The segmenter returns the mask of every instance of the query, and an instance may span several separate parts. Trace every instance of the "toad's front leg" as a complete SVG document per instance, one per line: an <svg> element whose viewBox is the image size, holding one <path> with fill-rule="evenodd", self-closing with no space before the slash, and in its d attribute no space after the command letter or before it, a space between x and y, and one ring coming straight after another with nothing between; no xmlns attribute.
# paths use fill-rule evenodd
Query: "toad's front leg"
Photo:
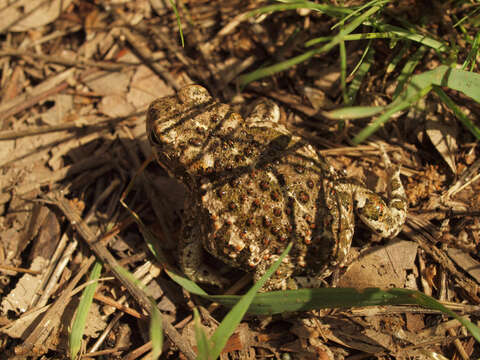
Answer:
<svg viewBox="0 0 480 360"><path fill-rule="evenodd" d="M205 254L203 246L201 231L199 231L200 226L198 226L198 217L193 214L184 219L182 226L181 237L178 250L179 262L179 266L185 275L195 282L204 283L214 285L222 288L226 285L227 281L219 275L217 271L206 264L205 265Z"/></svg>

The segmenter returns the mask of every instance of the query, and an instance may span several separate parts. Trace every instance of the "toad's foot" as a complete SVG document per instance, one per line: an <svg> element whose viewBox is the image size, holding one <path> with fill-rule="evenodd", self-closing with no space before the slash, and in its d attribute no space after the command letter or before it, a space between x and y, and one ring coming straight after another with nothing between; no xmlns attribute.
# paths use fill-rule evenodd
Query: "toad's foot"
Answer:
<svg viewBox="0 0 480 360"><path fill-rule="evenodd" d="M384 238L393 238L399 233L406 219L407 213L407 200L405 191L400 179L400 167L392 165L385 150L382 145L380 148L385 165L388 178L387 188L388 196L388 204L387 205L381 196L362 186L352 184L354 197L355 210L362 221L375 232Z"/></svg>

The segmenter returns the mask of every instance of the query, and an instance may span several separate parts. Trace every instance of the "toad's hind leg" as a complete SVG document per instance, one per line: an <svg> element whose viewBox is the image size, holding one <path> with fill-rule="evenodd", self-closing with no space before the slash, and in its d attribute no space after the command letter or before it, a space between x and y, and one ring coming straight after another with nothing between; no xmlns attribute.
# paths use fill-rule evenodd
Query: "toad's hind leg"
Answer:
<svg viewBox="0 0 480 360"><path fill-rule="evenodd" d="M192 280L196 282L204 283L214 285L220 287L224 287L227 283L226 279L222 278L214 269L205 264L204 259L204 251L200 232L196 229L194 216L184 222L182 227L180 243L179 244L179 264L184 274Z"/></svg>

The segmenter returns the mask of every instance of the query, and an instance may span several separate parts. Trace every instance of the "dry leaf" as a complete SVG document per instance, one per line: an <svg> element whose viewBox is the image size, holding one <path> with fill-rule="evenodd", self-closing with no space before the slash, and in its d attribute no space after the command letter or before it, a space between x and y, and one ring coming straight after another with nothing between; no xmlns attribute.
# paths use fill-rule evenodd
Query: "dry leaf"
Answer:
<svg viewBox="0 0 480 360"><path fill-rule="evenodd" d="M63 120L68 113L72 111L73 101L73 96L65 94L58 94L47 100L49 101L53 101L54 105L49 109L41 115L42 121L49 125L56 125L63 122Z"/></svg>
<svg viewBox="0 0 480 360"><path fill-rule="evenodd" d="M447 251L448 256L461 268L471 276L480 284L480 262L474 259L467 253L460 249L454 248L449 248Z"/></svg>
<svg viewBox="0 0 480 360"><path fill-rule="evenodd" d="M457 129L444 123L434 120L427 120L426 123L426 132L430 139L432 143L448 165L455 175L457 171L455 159L455 154L458 148L456 140L457 133Z"/></svg>
<svg viewBox="0 0 480 360"><path fill-rule="evenodd" d="M130 90L127 95L127 98L130 103L134 105L137 110L145 109L151 101L159 97L162 97L168 95L172 95L174 92L171 87L166 85L164 81L154 74L147 66L143 65L139 66L132 79Z"/></svg>
<svg viewBox="0 0 480 360"><path fill-rule="evenodd" d="M382 288L399 287L403 287L406 280L406 270L414 268L414 261L416 257L418 245L412 241L395 240L384 246L377 246L369 248L362 252L358 259L349 267L344 275L340 278L338 287L353 287L357 288L376 287Z"/></svg>
<svg viewBox="0 0 480 360"><path fill-rule="evenodd" d="M99 111L104 114L111 117L118 117L127 116L131 114L135 111L135 107L127 101L124 95L119 95L115 94L113 95L107 95L103 97L98 107Z"/></svg>
<svg viewBox="0 0 480 360"><path fill-rule="evenodd" d="M24 274L20 279L13 290L5 297L3 299L0 306L1 314L6 315L8 311L13 311L16 313L22 313L29 309L31 301L37 293L42 277L41 275ZM49 261L39 256L36 256L33 260L29 270L39 271L43 269Z"/></svg>
<svg viewBox="0 0 480 360"><path fill-rule="evenodd" d="M12 3L10 0L0 0L0 28L0 32L3 32L8 29L10 31L20 32L45 25L57 19L63 10L64 11L72 2L72 0L19 0Z"/></svg>

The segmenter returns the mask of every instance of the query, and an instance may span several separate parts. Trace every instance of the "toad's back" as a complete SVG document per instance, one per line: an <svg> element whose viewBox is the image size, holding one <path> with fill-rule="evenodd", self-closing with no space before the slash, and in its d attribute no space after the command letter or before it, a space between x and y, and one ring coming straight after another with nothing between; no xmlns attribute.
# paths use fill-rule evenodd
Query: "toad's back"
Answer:
<svg viewBox="0 0 480 360"><path fill-rule="evenodd" d="M328 184L334 181L335 173L327 163L311 147L263 114L271 112L256 111L246 121L231 110L230 106L213 101L211 97L200 91L197 97L194 93L179 101L175 96L162 99L150 108L148 130L152 143L158 143L157 152L159 159L179 179L188 187L192 196L190 210L201 218L202 241L209 252L231 265L249 270L255 268L261 261L280 254L292 239L295 245L289 258L299 270L305 268L318 273L335 249L335 237L331 232L333 217L339 216L336 201L327 201Z"/></svg>
<svg viewBox="0 0 480 360"><path fill-rule="evenodd" d="M333 169L312 147L277 123L278 107L270 102L259 103L246 121L229 106L214 101L203 87L193 85L182 89L177 95L160 99L151 104L147 117L147 132L159 162L188 188L189 194L185 209L180 260L183 269L193 269L189 276L202 279L194 270L201 265L196 252L199 243L214 256L233 266L256 272L256 276L262 275L268 266L275 261L291 240L295 246L275 275L284 282L280 285L273 284L271 288L285 288L285 279L292 274L307 273L319 275L332 265L343 261L349 249L354 228L353 215L353 197L354 187L338 177ZM368 201L376 206L382 201L379 196L368 191L357 198L364 206Z"/></svg>

